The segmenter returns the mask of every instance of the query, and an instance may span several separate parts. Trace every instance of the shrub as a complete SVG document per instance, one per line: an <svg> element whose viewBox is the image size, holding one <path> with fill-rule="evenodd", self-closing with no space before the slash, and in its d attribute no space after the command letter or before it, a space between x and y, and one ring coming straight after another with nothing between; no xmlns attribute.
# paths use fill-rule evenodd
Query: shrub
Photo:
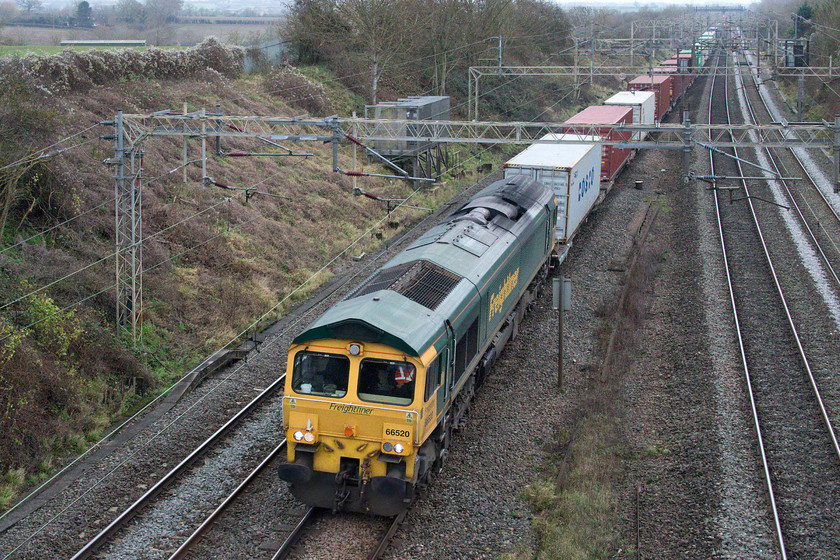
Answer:
<svg viewBox="0 0 840 560"><path fill-rule="evenodd" d="M119 51L92 50L83 52L64 51L56 55L40 56L31 54L0 60L0 89L20 75L24 78L30 86L50 95L85 91L95 85L103 85L123 80L152 79L170 79L197 76L209 68L229 78L236 78L240 73L245 51L241 48L225 46L214 38L209 38L197 46L187 50L164 50L153 48L142 51L128 49Z"/></svg>
<svg viewBox="0 0 840 560"><path fill-rule="evenodd" d="M330 112L331 103L323 86L300 73L297 69L289 65L283 65L275 69L266 77L264 85L266 90L271 94L283 99L288 103L300 108L311 114L324 115Z"/></svg>

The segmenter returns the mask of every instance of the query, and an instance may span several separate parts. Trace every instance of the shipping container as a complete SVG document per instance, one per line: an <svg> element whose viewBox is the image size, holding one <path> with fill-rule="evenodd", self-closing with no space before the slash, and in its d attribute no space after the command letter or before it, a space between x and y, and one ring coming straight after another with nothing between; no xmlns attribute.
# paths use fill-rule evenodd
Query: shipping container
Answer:
<svg viewBox="0 0 840 560"><path fill-rule="evenodd" d="M630 106L633 111L632 124L640 124L653 125L655 117L656 105L655 93L650 91L624 91L616 94L604 101L604 105L615 105ZM633 139L637 141L645 140L646 132L637 132L633 134Z"/></svg>
<svg viewBox="0 0 840 560"><path fill-rule="evenodd" d="M685 74L695 74L695 64L693 58L693 54L691 50L681 50L678 56L678 66L680 73Z"/></svg>
<svg viewBox="0 0 840 560"><path fill-rule="evenodd" d="M654 91L656 98L656 107L655 120L661 121L670 108L671 98L670 93L672 76L659 74L651 76L645 75L639 76L635 78L628 83L628 90L633 91Z"/></svg>
<svg viewBox="0 0 840 560"><path fill-rule="evenodd" d="M597 124L632 124L633 109L628 106L592 106L588 107L566 121L565 124L592 124L597 126L590 134L601 136L604 140L623 141L631 141L632 132L609 128L598 129ZM611 145L603 144L602 151L601 180L607 182L611 181L623 167L630 157L632 150L628 148L617 148ZM567 130L563 132L570 132L579 134L588 132L579 130Z"/></svg>
<svg viewBox="0 0 840 560"><path fill-rule="evenodd" d="M545 141L568 140L580 140L582 143L535 143L504 164L504 178L524 174L553 189L557 199L558 209L555 239L561 243L568 243L572 238L598 198L600 187L599 176L601 165L600 137L565 134L549 134L540 139Z"/></svg>
<svg viewBox="0 0 840 560"><path fill-rule="evenodd" d="M694 54L689 50L685 51L681 51L678 60L679 64L678 68L680 74L683 78L683 93L687 90L695 80L696 72Z"/></svg>
<svg viewBox="0 0 840 560"><path fill-rule="evenodd" d="M670 101L670 106L673 107L681 96L684 89L682 75L679 74L677 66L659 66L652 69L653 74L658 75L667 75L671 76L669 91Z"/></svg>

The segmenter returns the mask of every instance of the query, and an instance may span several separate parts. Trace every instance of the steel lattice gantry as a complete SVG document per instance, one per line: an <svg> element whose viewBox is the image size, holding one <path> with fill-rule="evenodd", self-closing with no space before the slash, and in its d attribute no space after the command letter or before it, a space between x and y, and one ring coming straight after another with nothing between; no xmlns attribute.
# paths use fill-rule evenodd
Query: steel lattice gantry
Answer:
<svg viewBox="0 0 840 560"><path fill-rule="evenodd" d="M493 76L512 79L518 77L571 77L577 79L592 76L602 76L617 77L622 80L631 77L649 74L652 70L651 65L642 66L626 65L596 65L590 68L573 65L558 66L473 66L469 68L468 87L468 109L470 118L478 118L479 83L481 78ZM829 80L840 77L840 68L836 66L818 67L809 66L805 69L771 65L767 67L772 71L774 77L812 77L824 80ZM739 74L747 77L752 69L748 66L732 66L712 68L704 66L700 67L689 67L690 73L696 76L708 75L715 71L719 75L731 76ZM744 39L742 43L748 47L749 39ZM659 63L653 63L654 67Z"/></svg>
<svg viewBox="0 0 840 560"><path fill-rule="evenodd" d="M584 136L602 136L606 128L617 128L629 132L649 132L644 142L603 141L619 147L639 149L675 149L683 151L684 157L696 146L716 148L761 146L772 147L834 148L834 185L840 184L840 116L834 122L802 123L780 123L761 125L679 124L639 125L577 124L548 122L412 121L330 117L321 119L304 117L300 118L220 115L201 112L180 114L164 111L146 115L119 113L114 121L102 124L114 125L115 157L106 162L115 167L116 285L118 327L130 327L134 342L138 341L142 326L142 149L144 142L156 137L182 138L184 142L184 167L187 162L187 141L198 139L201 143L201 162L204 181L212 180L207 175L207 140L219 138L249 138L275 146L280 142L316 142L332 144L333 171L355 174L341 170L338 165L338 148L343 141L360 145L379 141L425 141L433 143L532 145L549 133L565 133ZM412 130L412 136L399 136L398 131ZM682 172L689 175L687 167Z"/></svg>
<svg viewBox="0 0 840 560"><path fill-rule="evenodd" d="M554 122L451 121L419 121L329 117L324 119L193 114L168 114L122 115L127 138L132 150L148 138L162 136L205 139L219 137L266 139L276 142L331 142L337 145L349 136L364 141L427 141L443 143L510 144L532 144L547 134L560 132L600 136L597 131L612 128L633 132L649 132L648 141L633 143L604 140L605 144L642 149L682 149L688 144L721 148L737 146L819 148L836 146L838 141L835 136L840 128L840 118L834 122L775 123L769 124L661 124L655 125L573 124ZM408 123L413 136L400 136L399 131L409 130ZM757 143L750 139L750 131L758 135ZM204 150L201 158L207 159Z"/></svg>
<svg viewBox="0 0 840 560"><path fill-rule="evenodd" d="M132 339L135 343L140 335L143 305L142 286L143 251L142 236L142 191L140 184L142 169L142 154L139 143L129 142L124 132L123 117L121 111L113 122L114 127L115 157L106 162L114 166L115 192L115 244L116 326L130 329Z"/></svg>

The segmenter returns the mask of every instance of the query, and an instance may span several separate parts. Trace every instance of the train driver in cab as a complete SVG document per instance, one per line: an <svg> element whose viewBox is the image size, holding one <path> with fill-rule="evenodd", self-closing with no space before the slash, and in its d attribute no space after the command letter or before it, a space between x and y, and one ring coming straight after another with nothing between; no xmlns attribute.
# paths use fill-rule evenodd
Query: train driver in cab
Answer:
<svg viewBox="0 0 840 560"><path fill-rule="evenodd" d="M405 362L397 362L374 360L364 360L360 369L359 388L359 396L364 400L386 404L406 405L412 403L415 383L416 369L412 364Z"/></svg>

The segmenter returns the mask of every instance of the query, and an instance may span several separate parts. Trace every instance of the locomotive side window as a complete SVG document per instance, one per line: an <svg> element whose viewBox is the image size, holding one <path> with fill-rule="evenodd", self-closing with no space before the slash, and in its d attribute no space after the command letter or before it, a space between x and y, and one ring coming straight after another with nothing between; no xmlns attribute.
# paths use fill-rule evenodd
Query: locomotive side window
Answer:
<svg viewBox="0 0 840 560"><path fill-rule="evenodd" d="M467 335L466 333L457 341L455 352L455 357L454 378L458 380L465 370L468 362L467 355Z"/></svg>
<svg viewBox="0 0 840 560"><path fill-rule="evenodd" d="M427 403L440 384L440 380L442 365L444 358L442 354L427 368L426 375L425 400Z"/></svg>
<svg viewBox="0 0 840 560"><path fill-rule="evenodd" d="M408 362L373 359L364 359L361 363L359 373L358 395L361 400L386 404L405 405L412 404L416 380L416 367Z"/></svg>
<svg viewBox="0 0 840 560"><path fill-rule="evenodd" d="M306 352L300 352L295 357L292 384L292 388L296 393L339 398L344 397L347 393L349 376L350 362L348 358L344 356L324 353Z"/></svg>
<svg viewBox="0 0 840 560"><path fill-rule="evenodd" d="M477 317L465 334L458 341L456 345L455 374L455 379L459 379L466 369L467 366L474 357L477 352L478 346L478 319Z"/></svg>

